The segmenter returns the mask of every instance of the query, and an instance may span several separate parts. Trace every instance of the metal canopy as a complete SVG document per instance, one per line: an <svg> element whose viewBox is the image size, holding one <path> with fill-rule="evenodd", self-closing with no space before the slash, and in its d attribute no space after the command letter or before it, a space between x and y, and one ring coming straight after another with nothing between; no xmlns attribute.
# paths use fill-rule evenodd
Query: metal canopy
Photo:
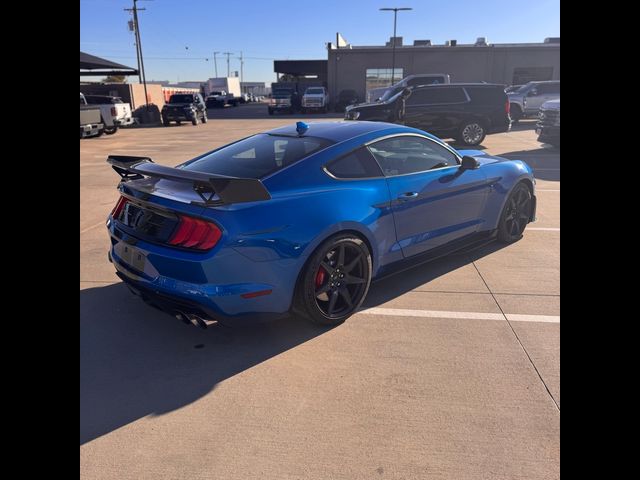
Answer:
<svg viewBox="0 0 640 480"><path fill-rule="evenodd" d="M80 51L80 76L98 76L121 75L126 76L139 74L138 70L95 56Z"/></svg>

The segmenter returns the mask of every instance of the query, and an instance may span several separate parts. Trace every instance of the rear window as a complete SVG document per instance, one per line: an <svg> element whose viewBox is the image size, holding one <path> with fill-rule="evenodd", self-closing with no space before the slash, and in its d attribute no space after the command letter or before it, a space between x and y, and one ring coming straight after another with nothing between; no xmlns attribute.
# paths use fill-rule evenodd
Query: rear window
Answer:
<svg viewBox="0 0 640 480"><path fill-rule="evenodd" d="M181 168L207 173L246 178L262 178L318 151L332 144L330 140L314 137L297 137L280 135L258 134L185 163Z"/></svg>
<svg viewBox="0 0 640 480"><path fill-rule="evenodd" d="M321 88L308 88L305 93L310 94L318 95L319 94L324 94L324 90Z"/></svg>
<svg viewBox="0 0 640 480"><path fill-rule="evenodd" d="M490 105L497 104L502 105L506 102L507 98L506 94L502 88L503 87L465 87L466 90L470 98L473 103L480 103Z"/></svg>

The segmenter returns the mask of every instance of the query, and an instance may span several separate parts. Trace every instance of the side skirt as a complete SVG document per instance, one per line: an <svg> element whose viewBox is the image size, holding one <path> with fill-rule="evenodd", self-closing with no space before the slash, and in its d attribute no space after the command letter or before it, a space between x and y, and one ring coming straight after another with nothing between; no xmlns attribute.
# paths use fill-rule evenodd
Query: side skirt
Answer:
<svg viewBox="0 0 640 480"><path fill-rule="evenodd" d="M441 246L420 254L409 257L382 268L372 280L377 281L426 263L465 249L469 250L478 248L494 241L497 236L497 230L481 232L474 233L453 241L445 245Z"/></svg>

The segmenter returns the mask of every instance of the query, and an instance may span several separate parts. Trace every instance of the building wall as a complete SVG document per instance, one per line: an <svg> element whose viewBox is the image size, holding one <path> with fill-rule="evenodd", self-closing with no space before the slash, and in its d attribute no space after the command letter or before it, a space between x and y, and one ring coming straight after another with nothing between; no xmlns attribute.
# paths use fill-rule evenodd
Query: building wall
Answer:
<svg viewBox="0 0 640 480"><path fill-rule="evenodd" d="M140 107L145 105L144 86L141 84L130 84L100 84L80 85L80 92L87 94L116 96L121 97L123 101L130 104L132 111ZM160 110L164 106L165 102L161 84L147 84L147 96L149 103L154 103Z"/></svg>
<svg viewBox="0 0 640 480"><path fill-rule="evenodd" d="M547 67L551 72L551 79L560 79L560 45L539 44L541 45L477 46L465 46L445 47L441 46L423 47L396 47L396 68L404 68L403 76L422 73L436 73L451 74L451 82L482 82L512 84L516 69ZM371 68L392 68L392 48L372 47L374 48L334 49L328 52L328 81L330 93L334 99L339 92L345 89L354 89L363 101L366 97L366 69ZM521 70L520 79L524 75Z"/></svg>

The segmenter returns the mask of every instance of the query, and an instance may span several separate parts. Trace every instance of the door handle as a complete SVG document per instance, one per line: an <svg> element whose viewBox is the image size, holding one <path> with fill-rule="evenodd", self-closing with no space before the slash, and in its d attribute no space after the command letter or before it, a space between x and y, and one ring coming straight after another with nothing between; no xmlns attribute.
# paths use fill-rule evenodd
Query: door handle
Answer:
<svg viewBox="0 0 640 480"><path fill-rule="evenodd" d="M415 198L419 196L418 192L407 192L402 194L397 197L399 201L407 201Z"/></svg>

